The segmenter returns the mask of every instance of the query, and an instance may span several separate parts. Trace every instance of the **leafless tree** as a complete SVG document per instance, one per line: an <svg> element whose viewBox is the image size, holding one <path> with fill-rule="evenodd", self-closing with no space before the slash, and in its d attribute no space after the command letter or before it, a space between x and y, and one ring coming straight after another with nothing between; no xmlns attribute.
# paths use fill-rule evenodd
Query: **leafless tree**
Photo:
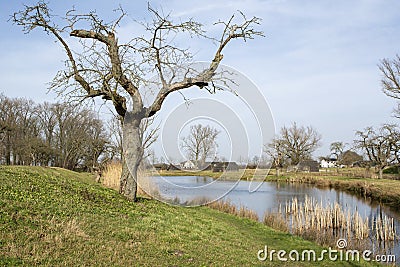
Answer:
<svg viewBox="0 0 400 267"><path fill-rule="evenodd" d="M217 147L216 139L219 133L216 129L208 125L204 126L200 124L190 126L190 132L188 136L183 138L182 139L181 147L186 150L188 155L189 159L194 160L199 166L203 166L207 158L209 158L215 151L216 145Z"/></svg>
<svg viewBox="0 0 400 267"><path fill-rule="evenodd" d="M283 167L285 162L285 153L283 144L283 140L276 138L274 138L271 143L264 145L264 151L266 154L268 158L270 158L276 170L276 176L280 176L280 171Z"/></svg>
<svg viewBox="0 0 400 267"><path fill-rule="evenodd" d="M340 141L331 143L330 148L331 155L334 155L337 161L339 161L340 160L342 155L344 151L345 145L343 142L338 142Z"/></svg>
<svg viewBox="0 0 400 267"><path fill-rule="evenodd" d="M2 157L7 165L11 164L23 164L25 165L30 164L33 159L33 151L38 144L36 141L38 134L38 124L34 114L33 102L22 98L11 99L1 95L0 110L0 123L2 130L1 144L3 153Z"/></svg>
<svg viewBox="0 0 400 267"><path fill-rule="evenodd" d="M216 24L224 26L221 37L217 39L208 37L200 24L192 19L185 21L174 22L169 15L164 15L149 6L148 10L152 17L152 22L141 23L147 34L132 38L128 43L120 44L117 35L117 29L127 13L121 8L117 8L118 18L108 23L102 19L94 12L82 14L73 9L67 12L63 19L52 15L46 3L40 2L35 5L26 7L13 15L12 19L15 24L22 26L24 32L28 33L36 28L40 28L55 38L61 45L67 55L66 69L60 71L53 81L51 88L63 94L78 97L82 99L100 97L112 103L116 112L123 120L124 125L123 168L121 177L120 192L130 200L135 201L137 188L137 171L144 155L143 137L140 133L140 125L142 120L154 116L161 108L168 95L172 93L186 88L195 87L215 92L214 82L216 78L217 69L223 58L223 49L234 39L250 39L262 33L253 29L254 25L259 24L261 19L255 17L248 19L241 13L237 16L233 16L226 22L221 21ZM208 67L200 72L196 72L191 68L185 66L193 60L189 50L181 48L174 44L174 39L177 34L187 34L191 37L196 36L208 38L217 43L216 52ZM139 92L139 87L148 83L146 79L149 73L157 73L159 85L154 101L146 106L143 100L143 93ZM71 48L69 37L78 38L81 49L77 47ZM238 17L243 20L236 22ZM63 24L58 26L57 21Z"/></svg>
<svg viewBox="0 0 400 267"><path fill-rule="evenodd" d="M107 127L109 134L110 143L107 149L108 153L108 160L116 159L120 160L122 159L123 145L122 141L123 139L123 129L121 119L119 116L112 116L112 118L107 121ZM145 119L143 119L140 125L140 132L144 150L145 152L143 157L145 158L151 156L155 158L154 151L150 149L150 146L156 141L158 137L159 125L154 125L155 116Z"/></svg>
<svg viewBox="0 0 400 267"><path fill-rule="evenodd" d="M45 102L46 103L40 104L36 107L35 112L41 126L41 138L43 142L41 146L37 151L36 157L41 160L39 160L40 164L47 166L53 162L54 164L54 155L57 153L55 145L55 133L57 128L57 122L56 115L54 111L54 104L49 103Z"/></svg>
<svg viewBox="0 0 400 267"><path fill-rule="evenodd" d="M83 108L70 105L66 103L62 104L52 104L46 103L38 105L32 101L20 98L12 99L1 95L0 110L0 125L2 125L2 137L0 141L1 153L1 160L4 164L55 166L73 169L79 165L90 170L94 168L108 141L104 133L103 124L95 115L92 111Z"/></svg>
<svg viewBox="0 0 400 267"><path fill-rule="evenodd" d="M144 156L145 158L149 156L152 152L154 155L154 151L151 151L150 146L156 141L158 137L159 125L155 125L155 116L152 117L143 119L141 122L140 127L140 135L145 153Z"/></svg>
<svg viewBox="0 0 400 267"><path fill-rule="evenodd" d="M396 55L395 59L382 59L378 67L382 74L381 82L383 91L386 95L395 99L400 100L400 56ZM394 116L400 119L400 103L398 103L398 107L394 109Z"/></svg>
<svg viewBox="0 0 400 267"><path fill-rule="evenodd" d="M113 116L107 121L106 125L108 132L110 141L107 150L107 154L108 154L107 158L111 161L116 159L117 160L121 160L122 158L122 140L123 136L122 123L118 116Z"/></svg>
<svg viewBox="0 0 400 267"><path fill-rule="evenodd" d="M400 135L399 130L396 125L384 124L383 126L376 130L372 127L368 127L361 131L357 131L356 134L357 139L354 141L357 148L364 150L372 164L374 164L379 171L379 178L382 178L383 170L386 167L395 162L399 159L399 140Z"/></svg>
<svg viewBox="0 0 400 267"><path fill-rule="evenodd" d="M284 160L288 160L291 165L297 165L300 161L311 158L312 152L321 145L320 144L321 136L315 129L310 126L306 127L303 126L299 127L295 122L289 127L283 126L280 131L280 135L275 138L273 142L267 145L267 151L271 156L272 154L274 159L279 161L279 165Z"/></svg>

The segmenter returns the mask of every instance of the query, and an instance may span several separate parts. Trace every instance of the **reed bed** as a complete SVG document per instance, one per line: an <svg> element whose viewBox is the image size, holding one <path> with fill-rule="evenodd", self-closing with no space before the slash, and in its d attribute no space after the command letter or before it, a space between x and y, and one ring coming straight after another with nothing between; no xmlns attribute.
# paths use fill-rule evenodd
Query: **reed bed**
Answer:
<svg viewBox="0 0 400 267"><path fill-rule="evenodd" d="M394 223L394 219L390 218L385 215L383 218L379 217L375 219L373 226L375 233L376 240L381 241L391 240L392 241L398 239L396 232L396 229Z"/></svg>
<svg viewBox="0 0 400 267"><path fill-rule="evenodd" d="M289 228L287 224L285 219L281 213L275 214L266 213L264 216L264 218L263 223L268 226L277 230L283 231L285 232L289 232Z"/></svg>
<svg viewBox="0 0 400 267"><path fill-rule="evenodd" d="M357 210L352 212L348 209L344 211L338 203L329 204L324 207L321 200L320 204L314 199L306 196L305 201L301 205L296 197L289 202L285 204L283 213L286 219L289 228L292 233L301 235L307 231L314 231L322 233L331 232L336 236L347 236L348 239L353 239L362 240L370 237L375 236L377 241L393 241L398 239L393 218L383 217L374 217L371 223L368 217L364 219Z"/></svg>
<svg viewBox="0 0 400 267"><path fill-rule="evenodd" d="M369 249L373 243L375 248L382 252L391 247L400 240L397 234L394 219L386 216L378 216L371 219L362 217L356 208L353 212L349 209L343 210L337 202L323 206L323 202L317 202L314 198L306 197L304 202L300 203L297 198L293 198L289 201L279 206L277 213L266 213L264 216L264 224L276 229L288 232L316 242L323 245L335 246L337 238L347 238L350 246L354 249Z"/></svg>
<svg viewBox="0 0 400 267"><path fill-rule="evenodd" d="M118 191L120 186L120 179L122 171L122 164L119 162L112 162L105 166L101 178L101 183L105 186L113 189ZM144 197L153 198L153 197L158 198L159 194L158 187L148 174L147 176L143 171L139 170L138 173L138 189L137 194Z"/></svg>

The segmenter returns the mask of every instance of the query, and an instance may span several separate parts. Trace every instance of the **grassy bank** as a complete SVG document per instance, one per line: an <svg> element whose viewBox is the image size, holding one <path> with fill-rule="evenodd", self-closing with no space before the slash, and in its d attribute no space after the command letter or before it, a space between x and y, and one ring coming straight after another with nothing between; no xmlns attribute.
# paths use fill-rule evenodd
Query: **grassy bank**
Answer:
<svg viewBox="0 0 400 267"><path fill-rule="evenodd" d="M92 182L93 178L87 174L73 172L61 169L34 167L0 167L0 256L0 265L49 266L252 266L256 265L285 266L285 265L278 261L261 263L257 260L257 251L268 245L270 249L300 250L313 249L320 251L321 247L299 238L274 230L254 221L241 218L205 207L190 208L174 207L152 200L142 198L135 204L128 202L113 190L105 188ZM332 262L301 263L297 262L286 266L336 266L339 264ZM365 262L361 264L348 264L348 266L365 266Z"/></svg>

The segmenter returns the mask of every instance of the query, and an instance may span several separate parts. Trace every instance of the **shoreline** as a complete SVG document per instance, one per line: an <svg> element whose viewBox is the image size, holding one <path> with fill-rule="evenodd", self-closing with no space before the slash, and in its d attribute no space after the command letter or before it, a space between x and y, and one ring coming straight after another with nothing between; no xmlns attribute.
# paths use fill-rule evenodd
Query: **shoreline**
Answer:
<svg viewBox="0 0 400 267"><path fill-rule="evenodd" d="M278 177L270 174L270 175L254 178L257 180L263 180L267 182L275 182L294 183L307 184L322 188L331 188L351 193L364 198L368 198L390 207L399 209L400 205L400 180L369 178L358 177L333 176L309 173L286 173L283 175ZM163 171L159 172L159 176L207 176L216 179L221 178L221 173L214 173L210 171L184 172L185 171ZM244 170L241 180L248 181L253 179L254 174L254 170ZM233 172L231 176L235 176Z"/></svg>

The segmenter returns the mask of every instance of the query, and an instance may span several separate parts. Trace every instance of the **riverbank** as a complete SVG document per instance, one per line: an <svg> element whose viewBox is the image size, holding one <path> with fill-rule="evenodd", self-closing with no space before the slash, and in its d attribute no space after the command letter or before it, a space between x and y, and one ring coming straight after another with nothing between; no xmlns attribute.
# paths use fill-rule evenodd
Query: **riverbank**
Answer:
<svg viewBox="0 0 400 267"><path fill-rule="evenodd" d="M267 245L269 250L315 250L319 254L323 248L309 241L275 230L255 221L235 216L205 207L187 208L172 206L141 197L138 203L129 202L115 191L94 183L94 178L85 173L79 173L57 168L27 167L8 167L0 166L0 247L0 266L28 266L38 265L45 266L235 266L249 266L260 265L256 253ZM262 263L268 266L338 266L338 261L284 263L277 261L275 256L275 261ZM341 262L340 266L370 266L364 262Z"/></svg>
<svg viewBox="0 0 400 267"><path fill-rule="evenodd" d="M308 184L322 188L332 188L352 193L365 198L370 198L370 199L392 207L398 208L400 205L400 180L369 178L344 176L340 176L340 174L331 175L328 173L286 173L280 176L275 176L273 172L269 175L256 175L254 178L254 170L244 170L246 171L234 172L228 172L224 175L224 179L241 177L242 180L262 180L271 182L300 183ZM199 171L195 172L181 171L161 171L158 175L167 176L206 176L214 178L219 178L221 173L209 171Z"/></svg>
<svg viewBox="0 0 400 267"><path fill-rule="evenodd" d="M370 198L370 199L392 207L398 208L400 205L400 181L398 180L381 179L371 178L344 177L338 176L316 176L312 174L294 174L277 177L275 176L267 176L265 181L293 183L300 183L309 184L321 188L332 188L352 193L365 198Z"/></svg>

